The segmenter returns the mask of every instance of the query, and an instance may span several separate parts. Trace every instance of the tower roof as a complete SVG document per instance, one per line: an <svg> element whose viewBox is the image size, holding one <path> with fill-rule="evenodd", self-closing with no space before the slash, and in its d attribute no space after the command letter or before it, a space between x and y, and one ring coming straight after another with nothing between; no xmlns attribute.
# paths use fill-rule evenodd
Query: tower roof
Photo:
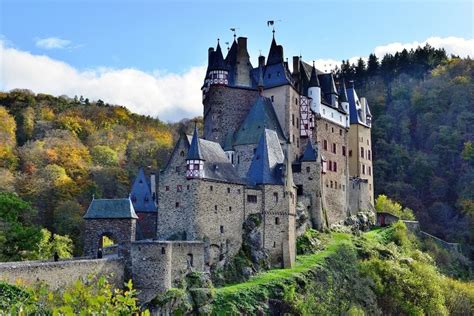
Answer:
<svg viewBox="0 0 474 316"><path fill-rule="evenodd" d="M270 99L262 96L258 96L255 102L235 135L235 140L234 145L257 144L264 129L270 129L276 131L278 138L282 141L286 139L277 116L273 107L273 105Z"/></svg>
<svg viewBox="0 0 474 316"><path fill-rule="evenodd" d="M311 142L311 138L310 140L309 138L304 152L300 160L301 161L317 161L317 152L314 148Z"/></svg>
<svg viewBox="0 0 474 316"><path fill-rule="evenodd" d="M237 61L238 45L237 41L235 40L234 40L230 49L227 54L225 61L226 64L231 66L235 65Z"/></svg>
<svg viewBox="0 0 474 316"><path fill-rule="evenodd" d="M86 213L83 218L86 219L139 219L135 212L132 202L129 198L123 198L121 199L93 199Z"/></svg>
<svg viewBox="0 0 474 316"><path fill-rule="evenodd" d="M309 83L309 87L320 87L320 84L318 78L317 72L313 61L313 66L311 72L310 80Z"/></svg>
<svg viewBox="0 0 474 316"><path fill-rule="evenodd" d="M156 212L157 210L156 206L154 202L151 190L150 184L147 180L143 168L140 168L132 186L131 191L132 202L135 210L138 212Z"/></svg>
<svg viewBox="0 0 474 316"><path fill-rule="evenodd" d="M249 169L247 175L247 179L250 185L269 184L283 184L281 174L281 165L284 161L284 156L277 133L273 130L265 129L261 136Z"/></svg>
<svg viewBox="0 0 474 316"><path fill-rule="evenodd" d="M267 61L267 66L270 65L281 63L283 63L284 60L283 55L283 48L281 45L277 45L276 42L274 35L273 37L270 48Z"/></svg>
<svg viewBox="0 0 474 316"><path fill-rule="evenodd" d="M195 126L193 135L186 159L189 160L204 160L201 150L198 134L197 126Z"/></svg>
<svg viewBox="0 0 474 316"><path fill-rule="evenodd" d="M219 41L219 39L217 45L215 52L213 54L212 63L210 67L209 66L209 70L226 70L227 68L225 64L222 52Z"/></svg>
<svg viewBox="0 0 474 316"><path fill-rule="evenodd" d="M348 99L346 89L345 81L343 77L340 78L339 93L339 101L344 102L348 102Z"/></svg>

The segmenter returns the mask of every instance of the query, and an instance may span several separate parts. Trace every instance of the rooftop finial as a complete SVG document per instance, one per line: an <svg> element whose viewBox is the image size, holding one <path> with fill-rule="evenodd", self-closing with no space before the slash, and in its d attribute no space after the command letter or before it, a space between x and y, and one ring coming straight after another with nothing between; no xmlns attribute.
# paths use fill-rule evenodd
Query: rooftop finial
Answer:
<svg viewBox="0 0 474 316"><path fill-rule="evenodd" d="M95 198L95 194L92 194L92 198L94 201Z"/></svg>
<svg viewBox="0 0 474 316"><path fill-rule="evenodd" d="M313 67L315 67L315 61L313 59Z"/></svg>
<svg viewBox="0 0 474 316"><path fill-rule="evenodd" d="M229 29L233 32L234 42L236 39L236 29L238 28L231 28Z"/></svg>

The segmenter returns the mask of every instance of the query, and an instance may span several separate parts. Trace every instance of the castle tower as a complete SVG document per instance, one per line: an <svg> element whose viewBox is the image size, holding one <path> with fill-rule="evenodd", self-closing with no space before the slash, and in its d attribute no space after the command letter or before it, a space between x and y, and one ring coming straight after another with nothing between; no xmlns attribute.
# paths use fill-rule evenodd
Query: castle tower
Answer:
<svg viewBox="0 0 474 316"><path fill-rule="evenodd" d="M209 66L209 70L208 79L209 85L228 85L228 68L225 63L219 41L219 39L217 45L215 52L213 54L211 62Z"/></svg>
<svg viewBox="0 0 474 316"><path fill-rule="evenodd" d="M133 206L138 217L137 226L137 240L143 239L147 239L156 237L157 210L156 187L156 181L155 174L152 172L148 181L145 175L143 168L140 168L131 189L130 195Z"/></svg>
<svg viewBox="0 0 474 316"><path fill-rule="evenodd" d="M199 142L198 131L195 125L193 137L187 154L186 161L187 168L186 169L186 177L189 179L198 178L202 178L204 175L204 159L201 150Z"/></svg>
<svg viewBox="0 0 474 316"><path fill-rule="evenodd" d="M359 98L354 88L352 82L350 86L347 90L346 88L348 99L350 116L349 141L349 176L367 180L367 183L369 195L369 201L373 206L374 200L372 152L371 127L371 122L372 118L369 106L365 98ZM363 196L360 200L364 201Z"/></svg>
<svg viewBox="0 0 474 316"><path fill-rule="evenodd" d="M310 78L308 91L308 95L311 99L310 107L316 114L320 114L321 110L321 89L316 70L315 66L313 61L313 65Z"/></svg>

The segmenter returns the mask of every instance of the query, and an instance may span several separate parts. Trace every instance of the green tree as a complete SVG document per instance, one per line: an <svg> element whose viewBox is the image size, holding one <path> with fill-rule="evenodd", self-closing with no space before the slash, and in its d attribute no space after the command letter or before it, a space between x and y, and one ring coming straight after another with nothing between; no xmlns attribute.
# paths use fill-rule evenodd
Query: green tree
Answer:
<svg viewBox="0 0 474 316"><path fill-rule="evenodd" d="M41 238L34 251L28 259L52 259L56 253L60 258L71 258L73 250L73 244L71 239L67 235L63 236L56 234L52 235L51 232L44 228L41 231Z"/></svg>
<svg viewBox="0 0 474 316"><path fill-rule="evenodd" d="M110 148L110 147L102 145L97 145L92 148L91 152L92 160L93 161L95 165L104 166L117 166L118 164L118 157L117 152Z"/></svg>

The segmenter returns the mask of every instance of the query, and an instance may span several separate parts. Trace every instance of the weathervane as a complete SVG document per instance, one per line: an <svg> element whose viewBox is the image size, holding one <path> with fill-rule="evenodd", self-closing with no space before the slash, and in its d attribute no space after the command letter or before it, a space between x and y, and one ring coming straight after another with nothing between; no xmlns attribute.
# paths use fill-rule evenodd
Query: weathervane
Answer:
<svg viewBox="0 0 474 316"><path fill-rule="evenodd" d="M234 40L235 42L236 36L236 30L239 28L232 27L234 28L230 28L230 31L234 32L233 33Z"/></svg>
<svg viewBox="0 0 474 316"><path fill-rule="evenodd" d="M274 37L275 31L275 23L277 22L281 22L281 20L269 20L267 21L267 25L268 27L272 26L272 31Z"/></svg>

